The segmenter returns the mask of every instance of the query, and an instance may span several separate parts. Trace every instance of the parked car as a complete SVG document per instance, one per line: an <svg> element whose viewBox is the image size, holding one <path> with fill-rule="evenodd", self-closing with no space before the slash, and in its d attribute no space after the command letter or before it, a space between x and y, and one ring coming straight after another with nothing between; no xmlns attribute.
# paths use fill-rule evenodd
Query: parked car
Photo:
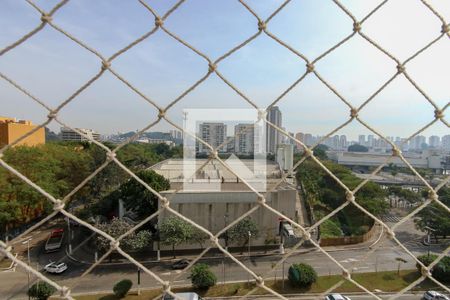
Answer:
<svg viewBox="0 0 450 300"><path fill-rule="evenodd" d="M334 293L336 294L331 294L326 296L325 300L352 300L348 297L344 296L340 294Z"/></svg>
<svg viewBox="0 0 450 300"><path fill-rule="evenodd" d="M175 293L175 295L182 299L187 300L203 300L197 293L193 292L187 292L183 293ZM165 294L163 300L172 300L176 299L171 295L169 294Z"/></svg>
<svg viewBox="0 0 450 300"><path fill-rule="evenodd" d="M44 270L49 273L57 274L61 274L63 272L68 268L66 264L62 262L59 263L55 262L51 262L44 267Z"/></svg>
<svg viewBox="0 0 450 300"><path fill-rule="evenodd" d="M62 245L64 236L64 230L63 228L53 229L52 231L49 235L46 242L45 247L45 251L46 253L56 251L60 249Z"/></svg>
<svg viewBox="0 0 450 300"><path fill-rule="evenodd" d="M186 259L182 259L177 261L172 264L172 269L176 269L175 270L179 269L183 269L189 265L190 261Z"/></svg>
<svg viewBox="0 0 450 300"><path fill-rule="evenodd" d="M450 298L438 292L434 291L428 291L426 292L425 292L422 298L422 299L427 300L450 300Z"/></svg>

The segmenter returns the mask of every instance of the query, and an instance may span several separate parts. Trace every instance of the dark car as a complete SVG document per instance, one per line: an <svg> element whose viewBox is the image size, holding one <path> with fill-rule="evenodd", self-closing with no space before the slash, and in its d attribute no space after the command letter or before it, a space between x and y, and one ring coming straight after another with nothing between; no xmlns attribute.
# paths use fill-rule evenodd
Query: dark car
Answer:
<svg viewBox="0 0 450 300"><path fill-rule="evenodd" d="M172 264L172 269L183 269L188 266L190 262L188 262L190 261L186 259L182 259L177 261Z"/></svg>

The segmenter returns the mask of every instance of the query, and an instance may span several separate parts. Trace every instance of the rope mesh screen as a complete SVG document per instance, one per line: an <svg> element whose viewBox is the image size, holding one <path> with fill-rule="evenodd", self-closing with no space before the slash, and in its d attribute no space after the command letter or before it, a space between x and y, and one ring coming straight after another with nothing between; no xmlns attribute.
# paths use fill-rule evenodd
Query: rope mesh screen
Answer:
<svg viewBox="0 0 450 300"><path fill-rule="evenodd" d="M385 5L389 0L382 1L363 18L358 20L339 0L334 0L335 8L343 12L353 23L346 37L315 58L306 57L300 49L295 49L270 31L271 20L283 10L289 9L289 0L284 2L266 19L261 18L250 5L243 1L238 1L249 13L249 18L254 18L255 27L253 35L214 60L165 27L172 13L184 5L189 5L189 1L180 0L161 17L145 0L139 0L143 10L148 11L148 18L154 20L154 27L130 44L107 57L70 33L53 21L53 17L69 0L62 0L49 11L45 11L30 0L26 0L41 16L35 28L13 43L0 50L0 56L15 50L47 26L73 41L73 47L82 47L98 58L99 71L56 107L50 107L42 100L36 97L19 83L6 74L0 73L2 79L48 111L47 120L9 145L0 149L0 165L47 198L53 205L53 212L48 216L21 234L12 241L0 241L0 251L15 263L56 288L64 299L72 299L71 290L76 284L70 287L60 285L13 255L11 243L22 238L39 227L59 213L86 227L110 241L110 249L84 272L80 278L88 274L115 250L132 263L159 282L164 292L178 298L171 290L174 280L166 281L131 256L121 248L120 242L127 236L157 216L165 210L189 223L209 236L210 245L190 263L184 272L188 271L210 248L215 247L249 274L256 286L241 298L246 298L260 289L264 289L275 297L282 299L286 298L266 285L264 281L270 274L259 275L219 244L219 237L230 228L257 210L267 210L281 218L288 220L304 236L300 242L288 250L271 269L276 269L307 240L342 270L342 280L316 298L321 298L347 281L349 281L377 300L381 298L355 280L350 269L345 267L311 238L311 232L324 222L331 218L348 205L352 204L383 227L388 237L422 267L422 276L391 297L393 299L409 291L427 278L449 293L450 288L432 277L430 270L450 251L449 247L429 266L424 265L396 238L395 229L431 203L438 204L441 210L450 213L450 209L440 201L437 192L448 183L450 176L434 188L402 155L401 148L361 118L358 114L382 91L397 77L402 76L418 91L434 110L429 122L404 141L405 143L434 124L440 122L448 128L449 124L444 118L444 113L450 103L440 108L436 103L414 80L407 70L408 63L439 41L450 38L450 26L438 11L425 0L417 1L423 4L423 9L432 13L441 23L434 38L404 61L400 60L364 32L364 24ZM346 191L346 199L344 203L307 229L267 204L264 194L257 191L244 179L237 174L218 155L218 148L222 146L215 148L194 134L186 131L166 115L169 110L200 85L214 73L245 101L260 112L260 117L270 126L302 147L305 154L288 173L292 173L308 158L317 164ZM214 234L170 207L170 200L153 189L122 163L116 156L117 151L163 120L167 121L175 128L191 136L211 150L210 160L215 159L237 177L257 195L257 205L228 224L225 228ZM22 174L2 158L5 151L52 122L70 128L104 150L107 159L98 169L82 181L76 188L61 199L56 198ZM69 126L59 116L60 110L70 103L77 100L78 96L107 72L111 74L122 82L131 90L159 111L157 118L124 142L112 150L78 130ZM69 212L65 207L70 198L83 187L109 164L115 164L141 184L158 198L161 204L158 210L118 238L114 238ZM206 73L165 107L149 97L114 69L114 60L143 41L151 38L156 31L161 31L174 40L191 50L204 60ZM221 62L262 35L265 35L297 56L306 66L306 71L291 85L285 90L266 108L260 107L242 91L219 71ZM349 111L348 120L326 135L312 147L308 147L300 140L292 136L285 130L270 122L266 118L265 111L280 102L288 93L309 76L314 76L346 105ZM323 76L315 65L325 57L355 37L359 36L368 42L396 64L396 69L392 70L392 76L358 107L354 106ZM392 156L374 170L371 174L354 189L350 189L317 158L313 155L313 148L352 122L357 122L384 141L392 147ZM355 194L385 166L397 156L423 184L429 191L428 199L391 227L361 206L355 198ZM365 255L363 260L372 254L378 247L374 247ZM277 188L284 180L285 174L273 188ZM198 169L203 169L206 163Z"/></svg>

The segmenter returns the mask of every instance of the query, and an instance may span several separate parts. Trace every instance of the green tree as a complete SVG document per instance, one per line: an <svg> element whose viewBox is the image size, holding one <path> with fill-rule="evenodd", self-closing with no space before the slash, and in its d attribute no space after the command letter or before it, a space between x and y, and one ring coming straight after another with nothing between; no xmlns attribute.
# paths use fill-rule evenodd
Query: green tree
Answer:
<svg viewBox="0 0 450 300"><path fill-rule="evenodd" d="M146 230L141 230L137 232L134 231L121 240L120 243L121 247L125 250L132 251L137 251L149 245L151 241L151 233ZM134 227L122 219L117 218L113 218L110 223L104 223L97 225L98 228L111 236L115 238L119 237ZM111 241L100 235L96 238L96 243L99 250L105 252L110 248L110 242Z"/></svg>
<svg viewBox="0 0 450 300"><path fill-rule="evenodd" d="M175 252L175 246L188 242L192 238L194 231L193 226L187 222L177 217L172 216L163 220L159 227L159 233L161 241L163 244L172 246L173 256L176 257Z"/></svg>
<svg viewBox="0 0 450 300"><path fill-rule="evenodd" d="M250 238L256 239L259 235L259 230L258 226L255 221L248 217L238 222L236 225L235 225L229 229L228 236L229 241L242 244L242 248L243 247L248 244ZM251 238L249 235L250 232Z"/></svg>
<svg viewBox="0 0 450 300"><path fill-rule="evenodd" d="M450 256L445 256L432 268L431 273L434 278L444 283L446 283L450 282ZM428 266L438 258L438 255L432 254L425 254L417 257L417 259L421 262L426 266ZM415 264L419 272L421 272L421 267L419 264Z"/></svg>
<svg viewBox="0 0 450 300"><path fill-rule="evenodd" d="M435 203L431 203L417 214L417 218L415 220L415 224L418 229L425 232L429 231L426 227L433 228L432 234L436 240L438 236L444 236L444 238L450 235L450 219L447 211L444 210L440 205ZM450 207L450 188L443 187L438 191L439 199L442 203L448 207Z"/></svg>
<svg viewBox="0 0 450 300"><path fill-rule="evenodd" d="M45 300L47 299L56 292L56 288L44 281L38 281L30 287L27 293L28 295L29 296L35 299L41 300Z"/></svg>
<svg viewBox="0 0 450 300"><path fill-rule="evenodd" d="M288 273L288 278L291 285L295 287L304 288L308 287L312 284L317 281L317 274L313 267L307 264L301 263L297 264L294 264L290 266Z"/></svg>
<svg viewBox="0 0 450 300"><path fill-rule="evenodd" d="M144 218L152 214L157 210L158 200L155 194L150 191L140 183L136 179L132 178L120 187L120 192L119 196L124 202L126 208L135 211L140 217ZM168 180L154 171L152 170L144 170L135 174L153 189L158 192L161 191L170 189L170 184Z"/></svg>
<svg viewBox="0 0 450 300"><path fill-rule="evenodd" d="M131 288L132 286L132 281L128 279L123 279L115 284L113 288L113 291L116 297L120 299L125 297Z"/></svg>
<svg viewBox="0 0 450 300"><path fill-rule="evenodd" d="M201 263L200 263L193 266L189 277L191 280L193 286L200 289L207 289L215 285L217 281L217 277L216 276L210 269L208 265Z"/></svg>
<svg viewBox="0 0 450 300"><path fill-rule="evenodd" d="M351 152L368 152L369 150L368 148L362 145L358 144L353 144L355 145L351 145L348 147L348 151Z"/></svg>
<svg viewBox="0 0 450 300"><path fill-rule="evenodd" d="M328 146L321 144L319 144L313 149L313 153L315 157L319 158L321 160L327 160L328 158L326 152L329 148Z"/></svg>
<svg viewBox="0 0 450 300"><path fill-rule="evenodd" d="M191 238L192 242L197 243L198 243L202 250L203 248L204 250L204 244L209 237L205 232L194 227L190 224L193 228L193 230Z"/></svg>

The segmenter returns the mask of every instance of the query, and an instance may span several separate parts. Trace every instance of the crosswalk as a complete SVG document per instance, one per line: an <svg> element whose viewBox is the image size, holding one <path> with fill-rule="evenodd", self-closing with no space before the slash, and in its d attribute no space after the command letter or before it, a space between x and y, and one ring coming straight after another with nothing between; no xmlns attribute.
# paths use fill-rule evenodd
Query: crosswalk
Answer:
<svg viewBox="0 0 450 300"><path fill-rule="evenodd" d="M402 218L401 216L393 215L385 215L382 217L382 221L384 222L395 223L399 222Z"/></svg>

